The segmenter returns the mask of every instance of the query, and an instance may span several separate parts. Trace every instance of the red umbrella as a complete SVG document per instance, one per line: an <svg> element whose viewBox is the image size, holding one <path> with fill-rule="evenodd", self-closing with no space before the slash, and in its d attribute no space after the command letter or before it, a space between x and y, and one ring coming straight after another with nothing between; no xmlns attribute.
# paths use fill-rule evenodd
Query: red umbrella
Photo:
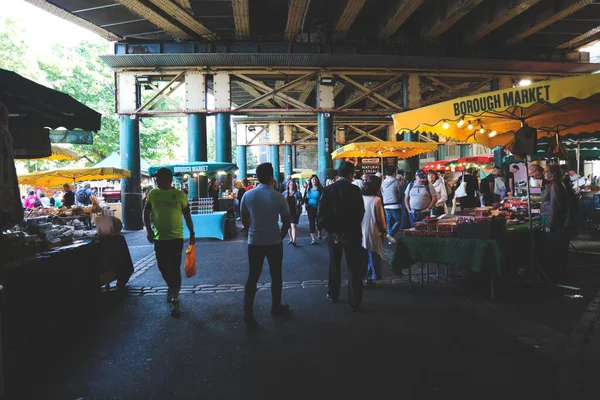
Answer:
<svg viewBox="0 0 600 400"><path fill-rule="evenodd" d="M479 156L471 156L459 158L455 163L458 164L492 164L494 161L494 156L492 155L481 155Z"/></svg>

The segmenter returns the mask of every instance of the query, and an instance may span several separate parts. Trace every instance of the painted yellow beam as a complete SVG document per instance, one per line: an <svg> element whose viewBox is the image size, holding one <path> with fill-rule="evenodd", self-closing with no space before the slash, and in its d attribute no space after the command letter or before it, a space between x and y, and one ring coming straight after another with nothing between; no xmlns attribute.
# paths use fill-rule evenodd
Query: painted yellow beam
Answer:
<svg viewBox="0 0 600 400"><path fill-rule="evenodd" d="M190 0L173 0L179 7L183 9L190 14L193 15L193 10L191 5Z"/></svg>
<svg viewBox="0 0 600 400"><path fill-rule="evenodd" d="M118 41L123 39L115 34L97 26L90 22L84 19L74 15L65 10L50 3L44 0L24 0L35 6L61 18L93 32L107 40L112 41Z"/></svg>
<svg viewBox="0 0 600 400"><path fill-rule="evenodd" d="M347 32L355 21L358 15L366 2L366 0L347 0L346 5L339 20L338 21L335 30L335 37L338 39L342 38Z"/></svg>
<svg viewBox="0 0 600 400"><path fill-rule="evenodd" d="M301 30L304 19L310 3L310 0L290 0L289 5L287 22L285 32L285 40L293 40L297 37Z"/></svg>
<svg viewBox="0 0 600 400"><path fill-rule="evenodd" d="M233 14L234 18L235 30L235 35L237 40L246 40L250 39L250 21L249 4L249 0L232 0Z"/></svg>
<svg viewBox="0 0 600 400"><path fill-rule="evenodd" d="M549 7L546 11L541 13L536 16L533 22L530 22L517 31L516 35L507 40L504 44L508 46L515 44L560 20L580 10L586 6L594 3L594 0L565 0L560 10L556 12L553 7Z"/></svg>

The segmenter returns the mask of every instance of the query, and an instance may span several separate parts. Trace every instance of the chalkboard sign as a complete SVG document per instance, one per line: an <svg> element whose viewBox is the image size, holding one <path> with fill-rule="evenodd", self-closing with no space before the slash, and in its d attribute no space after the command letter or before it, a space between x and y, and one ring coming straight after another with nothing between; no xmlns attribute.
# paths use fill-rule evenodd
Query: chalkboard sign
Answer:
<svg viewBox="0 0 600 400"><path fill-rule="evenodd" d="M381 172L381 159L379 158L362 158L361 163L362 174L372 175L378 173L376 172Z"/></svg>

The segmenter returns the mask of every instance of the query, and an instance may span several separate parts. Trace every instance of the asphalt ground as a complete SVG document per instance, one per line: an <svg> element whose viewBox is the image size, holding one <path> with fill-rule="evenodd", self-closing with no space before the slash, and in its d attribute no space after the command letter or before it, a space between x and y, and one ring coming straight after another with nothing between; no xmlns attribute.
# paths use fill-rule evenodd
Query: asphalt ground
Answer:
<svg viewBox="0 0 600 400"><path fill-rule="evenodd" d="M325 299L328 255L325 243L311 247L307 226L301 225L298 249L284 244L284 301L290 303L295 314L281 321L271 318L268 268L264 268L255 308L259 326L248 330L242 320L242 288L247 272L246 246L242 236L229 241L200 240L197 244L198 276L183 279L183 317L177 321L171 317L165 300L164 285L152 258L153 249L142 232L125 232L135 264L146 265L130 282L130 295L124 298L111 291L102 294L101 306L52 334L23 337L18 350L5 356L7 399L229 399L312 398L389 396L417 399L532 399L577 399L575 392L594 398L600 367L600 329L588 331L583 341L579 332L583 314L598 295L600 243L595 235L583 236L572 242L581 251L570 253L570 277L566 288L547 285L539 281L502 286L495 300L489 298L485 282L459 271L431 280L430 285L417 285L409 292L405 280L393 276L388 262L384 264L385 282L365 291L363 311L352 314L343 300L334 306ZM566 350L577 348L582 359L574 362L582 369L565 392ZM386 259L390 259L394 246L386 246Z"/></svg>

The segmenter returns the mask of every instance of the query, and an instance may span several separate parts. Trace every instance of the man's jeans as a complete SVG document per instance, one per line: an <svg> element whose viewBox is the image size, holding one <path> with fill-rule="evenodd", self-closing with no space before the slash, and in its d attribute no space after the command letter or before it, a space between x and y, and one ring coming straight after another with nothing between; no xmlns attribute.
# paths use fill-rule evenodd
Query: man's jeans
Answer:
<svg viewBox="0 0 600 400"><path fill-rule="evenodd" d="M282 287L282 270L283 246L281 242L280 244L262 246L252 245L248 245L249 269L249 275L245 286L244 309L246 313L251 313L253 308L257 288L257 284L261 274L265 256L267 259L270 270L271 282L272 306L277 307L281 305Z"/></svg>
<svg viewBox="0 0 600 400"><path fill-rule="evenodd" d="M388 234L391 236L395 235L399 229L401 224L401 209L389 209L385 208L386 220L388 230Z"/></svg>
<svg viewBox="0 0 600 400"><path fill-rule="evenodd" d="M431 214L429 212L418 210L414 210L413 209L414 213L409 213L409 217L411 226L411 228L414 228L415 224L415 222L423 221L425 218Z"/></svg>

